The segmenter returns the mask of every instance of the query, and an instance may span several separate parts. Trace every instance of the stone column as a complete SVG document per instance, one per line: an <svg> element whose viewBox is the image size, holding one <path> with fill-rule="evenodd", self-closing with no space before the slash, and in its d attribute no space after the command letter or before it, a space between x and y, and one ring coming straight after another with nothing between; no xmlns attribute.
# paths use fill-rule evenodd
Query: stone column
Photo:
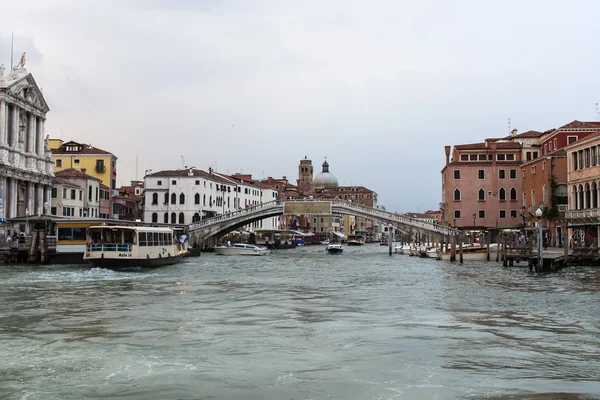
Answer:
<svg viewBox="0 0 600 400"><path fill-rule="evenodd" d="M36 184L35 189L36 199L36 203L35 207L37 216L38 215L43 215L43 186L40 184Z"/></svg>
<svg viewBox="0 0 600 400"><path fill-rule="evenodd" d="M26 130L27 138L27 143L26 150L28 154L32 154L34 151L34 139L35 141L34 134L35 116L31 113L29 113L27 117L27 132Z"/></svg>
<svg viewBox="0 0 600 400"><path fill-rule="evenodd" d="M26 200L26 208L29 212L29 215L33 215L35 214L34 193L34 184L35 183L27 181L26 184L27 197Z"/></svg>
<svg viewBox="0 0 600 400"><path fill-rule="evenodd" d="M4 99L0 99L0 146L4 145L6 142L6 138L5 125L5 121L8 117L7 113L5 111L5 107L6 103L5 103Z"/></svg>
<svg viewBox="0 0 600 400"><path fill-rule="evenodd" d="M8 207L9 201L8 203L7 192L7 178L5 177L0 177L0 198L2 201L2 213L0 213L0 218L6 218Z"/></svg>
<svg viewBox="0 0 600 400"><path fill-rule="evenodd" d="M10 213L9 218L13 218L17 216L17 205L18 207L17 198L17 190L18 192L17 184L17 180L13 178L11 180L8 196L10 199Z"/></svg>
<svg viewBox="0 0 600 400"><path fill-rule="evenodd" d="M17 149L18 145L19 135L19 115L20 111L18 106L17 105L13 105L13 113L12 134L12 143L8 144L11 145L15 149Z"/></svg>
<svg viewBox="0 0 600 400"><path fill-rule="evenodd" d="M43 159L45 154L44 130L44 119L40 117L35 118L37 122L36 126L37 142L37 153L38 157Z"/></svg>

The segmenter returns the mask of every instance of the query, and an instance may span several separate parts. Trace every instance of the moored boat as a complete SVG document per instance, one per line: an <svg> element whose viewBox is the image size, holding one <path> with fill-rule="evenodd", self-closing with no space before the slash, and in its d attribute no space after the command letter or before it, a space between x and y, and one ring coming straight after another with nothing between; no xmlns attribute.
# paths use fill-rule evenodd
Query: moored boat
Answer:
<svg viewBox="0 0 600 400"><path fill-rule="evenodd" d="M186 251L174 242L172 228L109 226L94 226L87 229L87 244L83 259L97 267L115 268L136 267L155 267L174 264L180 261Z"/></svg>
<svg viewBox="0 0 600 400"><path fill-rule="evenodd" d="M487 246L467 246L463 247L463 261L487 261ZM495 260L498 250L498 245L494 243L490 245L490 260ZM451 252L442 252L438 250L438 259L449 261L451 257ZM456 259L458 260L460 256L460 252L459 248L456 248Z"/></svg>
<svg viewBox="0 0 600 400"><path fill-rule="evenodd" d="M230 246L218 246L214 248L216 254L221 255L237 255L258 256L262 256L270 254L270 250L266 248L250 244L237 243Z"/></svg>
<svg viewBox="0 0 600 400"><path fill-rule="evenodd" d="M339 253L343 252L343 248L341 244L337 243L331 243L327 245L326 251L330 253Z"/></svg>

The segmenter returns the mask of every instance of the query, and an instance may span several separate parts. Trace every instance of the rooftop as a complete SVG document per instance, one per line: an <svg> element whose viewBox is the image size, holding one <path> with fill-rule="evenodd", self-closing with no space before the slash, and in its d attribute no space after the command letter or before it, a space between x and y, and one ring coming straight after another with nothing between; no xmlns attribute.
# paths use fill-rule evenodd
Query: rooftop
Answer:
<svg viewBox="0 0 600 400"><path fill-rule="evenodd" d="M76 169L72 168L68 168L57 172L55 172L55 176L61 178L79 178L92 179L97 181L101 181L101 179L95 177L87 174L86 173Z"/></svg>
<svg viewBox="0 0 600 400"><path fill-rule="evenodd" d="M486 144L486 142L479 142L481 143L476 143L457 145L453 146L457 150L472 150L487 149L491 149L491 144ZM493 142L497 149L521 149L521 144L513 142L502 142L496 141L498 142Z"/></svg>
<svg viewBox="0 0 600 400"><path fill-rule="evenodd" d="M70 142L63 143L59 148L52 150L53 155L68 154L77 154L100 155L111 155L116 158L113 154L107 151L94 147L89 144L85 144L72 141L68 141Z"/></svg>

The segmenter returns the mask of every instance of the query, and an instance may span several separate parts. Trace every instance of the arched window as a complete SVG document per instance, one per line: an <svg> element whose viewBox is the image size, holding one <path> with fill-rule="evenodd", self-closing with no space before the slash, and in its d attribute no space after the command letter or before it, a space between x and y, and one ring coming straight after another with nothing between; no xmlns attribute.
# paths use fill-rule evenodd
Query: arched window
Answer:
<svg viewBox="0 0 600 400"><path fill-rule="evenodd" d="M185 196L182 192L180 195L180 203L178 203L182 205L185 204Z"/></svg>
<svg viewBox="0 0 600 400"><path fill-rule="evenodd" d="M500 188L498 196L500 201L505 201L506 199L506 190L504 188Z"/></svg>
<svg viewBox="0 0 600 400"><path fill-rule="evenodd" d="M227 206L229 209L230 205L230 198L228 195L227 202Z"/></svg>
<svg viewBox="0 0 600 400"><path fill-rule="evenodd" d="M577 190L577 186L575 185L573 186L572 187L572 199L573 209L577 210L578 209L579 209L578 199Z"/></svg>
<svg viewBox="0 0 600 400"><path fill-rule="evenodd" d="M174 213L171 213L171 223L174 224L176 223L176 213L172 212Z"/></svg>
<svg viewBox="0 0 600 400"><path fill-rule="evenodd" d="M171 196L171 204L176 204L177 198L176 194L174 193L172 193Z"/></svg>
<svg viewBox="0 0 600 400"><path fill-rule="evenodd" d="M543 200L542 200L544 204L547 204L547 186L545 183L543 186Z"/></svg>
<svg viewBox="0 0 600 400"><path fill-rule="evenodd" d="M592 200L591 204L591 208L598 208L598 188L596 182L593 182L591 188L591 196Z"/></svg>
<svg viewBox="0 0 600 400"><path fill-rule="evenodd" d="M155 223L157 222L158 218L157 213L152 213L152 222Z"/></svg>
<svg viewBox="0 0 600 400"><path fill-rule="evenodd" d="M583 185L580 184L578 188L578 195L579 201L578 199L579 209L585 209L584 196L584 190Z"/></svg>
<svg viewBox="0 0 600 400"><path fill-rule="evenodd" d="M206 206L206 196L204 193L203 198L203 205Z"/></svg>
<svg viewBox="0 0 600 400"><path fill-rule="evenodd" d="M158 203L158 193L153 193L152 198L152 203L153 205L157 205Z"/></svg>
<svg viewBox="0 0 600 400"><path fill-rule="evenodd" d="M514 187L510 189L510 200L512 201L516 201L517 199L517 191Z"/></svg>
<svg viewBox="0 0 600 400"><path fill-rule="evenodd" d="M213 195L209 196L209 206L212 206L213 205L212 196Z"/></svg>
<svg viewBox="0 0 600 400"><path fill-rule="evenodd" d="M585 192L584 207L587 209L591 208L590 207L590 198L591 200L590 191L590 185L587 183L586 182L585 188Z"/></svg>
<svg viewBox="0 0 600 400"><path fill-rule="evenodd" d="M199 193L196 193L195 195L195 199L194 203L197 205L201 204L200 203L200 197Z"/></svg>
<svg viewBox="0 0 600 400"><path fill-rule="evenodd" d="M459 189L457 189L459 188L455 189L454 194L454 201L460 201L461 199L461 193Z"/></svg>
<svg viewBox="0 0 600 400"><path fill-rule="evenodd" d="M168 213L164 213L164 223L168 223L169 222Z"/></svg>
<svg viewBox="0 0 600 400"><path fill-rule="evenodd" d="M164 195L164 204L168 204L169 202L169 195L170 194L166 193Z"/></svg>
<svg viewBox="0 0 600 400"><path fill-rule="evenodd" d="M179 224L184 224L184 213L182 212L180 213L179 214Z"/></svg>
<svg viewBox="0 0 600 400"><path fill-rule="evenodd" d="M485 192L481 187L478 192L478 200L481 201L485 201Z"/></svg>
<svg viewBox="0 0 600 400"><path fill-rule="evenodd" d="M200 221L200 218L199 213L195 213L193 216L192 221L193 223L196 222Z"/></svg>

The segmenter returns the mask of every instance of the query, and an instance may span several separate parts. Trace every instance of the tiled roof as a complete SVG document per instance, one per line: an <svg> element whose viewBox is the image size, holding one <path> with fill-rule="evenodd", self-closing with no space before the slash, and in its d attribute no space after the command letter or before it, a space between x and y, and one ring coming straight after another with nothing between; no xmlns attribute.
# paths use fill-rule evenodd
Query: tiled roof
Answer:
<svg viewBox="0 0 600 400"><path fill-rule="evenodd" d="M52 180L52 184L55 185L64 185L74 187L81 188L81 186L64 179L59 179L61 178L54 177Z"/></svg>
<svg viewBox="0 0 600 400"><path fill-rule="evenodd" d="M72 141L62 144L58 149L51 150L53 154L79 154L100 155L114 155L109 152L92 146L88 144L79 143ZM83 148L79 151L67 151L67 146L80 146Z"/></svg>
<svg viewBox="0 0 600 400"><path fill-rule="evenodd" d="M600 122L584 122L576 120L573 121L565 125L560 127L559 129L579 129L592 128L596 128L600 127Z"/></svg>
<svg viewBox="0 0 600 400"><path fill-rule="evenodd" d="M146 176L149 177L200 177L214 181L230 185L234 184L231 179L227 179L218 174L210 174L205 171L196 169L192 169L188 168L189 169L165 170L151 173ZM190 171L193 173L190 176Z"/></svg>
<svg viewBox="0 0 600 400"><path fill-rule="evenodd" d="M338 189L339 192L350 193L354 192L355 193L375 193L375 192L363 186L339 186ZM353 190L346 190L348 189L355 189Z"/></svg>
<svg viewBox="0 0 600 400"><path fill-rule="evenodd" d="M73 168L69 168L69 169L62 170L54 173L56 177L65 178L82 178L91 179L99 181L101 181L101 179L95 177L87 174L79 170Z"/></svg>
<svg viewBox="0 0 600 400"><path fill-rule="evenodd" d="M109 190L110 189L107 185L100 183L100 188L103 189Z"/></svg>
<svg viewBox="0 0 600 400"><path fill-rule="evenodd" d="M455 145L454 148L457 150L470 150L487 149L491 149L491 144L487 146L485 142L476 143L459 145ZM522 144L511 142L494 142L496 149L520 149Z"/></svg>
<svg viewBox="0 0 600 400"><path fill-rule="evenodd" d="M599 130L592 133L581 139L576 141L570 145L565 146L565 148L569 148L574 147L581 144L581 143L585 143L589 141L592 141L597 138L600 137L600 130Z"/></svg>
<svg viewBox="0 0 600 400"><path fill-rule="evenodd" d="M450 163L446 165L446 167L450 167L450 166L454 167L461 166L491 166L494 164L490 161L484 162L479 162L475 161L471 162L465 162L451 161ZM507 166L517 166L521 165L522 161L498 161L497 160L496 165Z"/></svg>

